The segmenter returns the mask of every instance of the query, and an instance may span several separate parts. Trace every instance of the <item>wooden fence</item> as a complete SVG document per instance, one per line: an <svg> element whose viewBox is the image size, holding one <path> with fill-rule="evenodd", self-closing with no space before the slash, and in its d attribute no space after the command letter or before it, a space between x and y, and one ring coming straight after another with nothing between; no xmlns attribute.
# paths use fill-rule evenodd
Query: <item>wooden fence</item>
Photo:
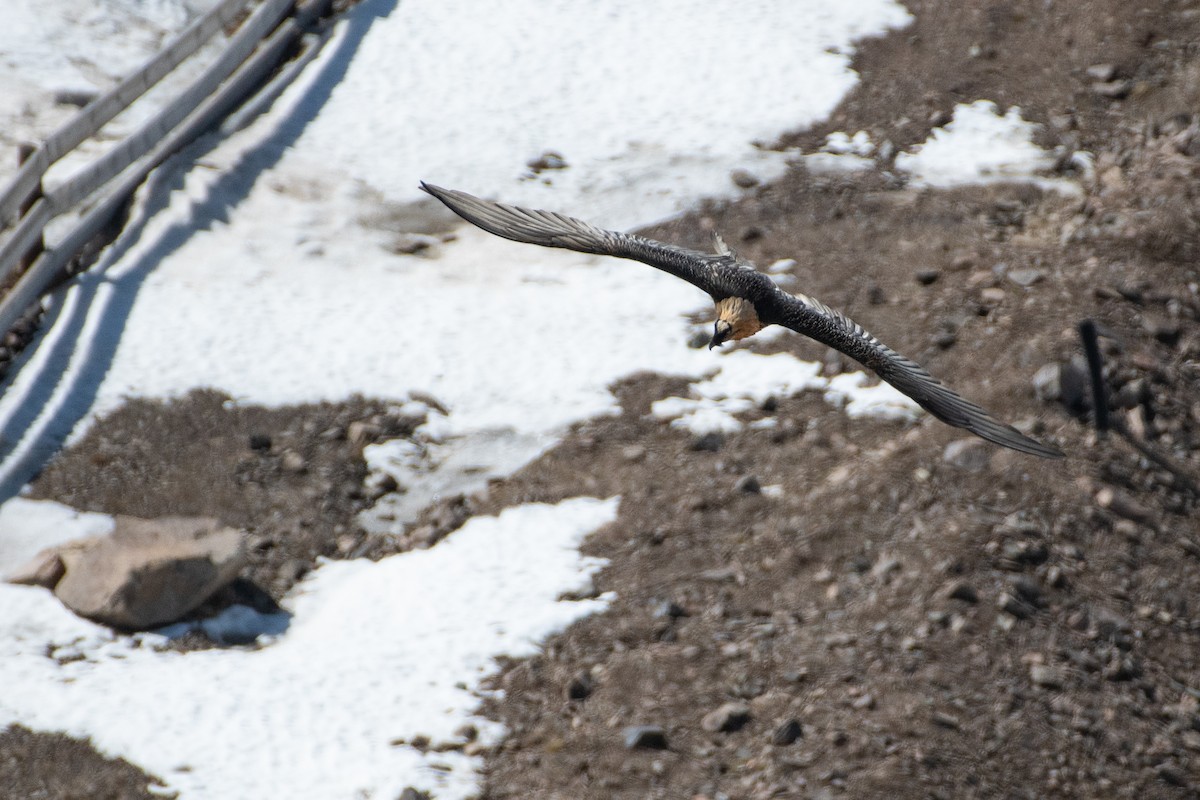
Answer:
<svg viewBox="0 0 1200 800"><path fill-rule="evenodd" d="M5 229L0 246L0 286L8 288L0 301L0 337L45 293L69 275L72 262L111 227L148 174L165 159L214 126L267 82L286 57L298 54L300 62L312 57L324 37L312 32L318 20L331 14L331 0L223 0L172 39L162 51L108 93L94 100L37 146L23 153L21 168L0 195L0 229ZM43 178L50 167L75 149L143 95L221 31L226 30L243 16L219 57L143 125L102 156L49 192L43 191ZM48 246L44 241L44 229L52 219L86 209L62 239ZM281 70L279 80L290 80L298 70Z"/></svg>

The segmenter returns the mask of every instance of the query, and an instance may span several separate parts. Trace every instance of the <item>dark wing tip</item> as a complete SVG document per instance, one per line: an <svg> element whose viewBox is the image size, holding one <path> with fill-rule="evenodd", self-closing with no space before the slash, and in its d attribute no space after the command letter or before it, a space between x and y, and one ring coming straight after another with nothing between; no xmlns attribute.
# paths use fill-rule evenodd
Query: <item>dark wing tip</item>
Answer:
<svg viewBox="0 0 1200 800"><path fill-rule="evenodd" d="M1043 458L1056 460L1065 458L1065 453L1060 449L1052 445L1043 442L1039 442L1028 437L1022 437L1027 447L1020 451Z"/></svg>
<svg viewBox="0 0 1200 800"><path fill-rule="evenodd" d="M1037 441L1023 434L1009 426L992 424L985 426L968 426L966 429L985 439L994 443L1026 454L1048 459L1061 459L1065 457L1064 452L1052 445Z"/></svg>
<svg viewBox="0 0 1200 800"><path fill-rule="evenodd" d="M426 193L436 198L441 199L449 195L451 191L422 180L419 183L419 188Z"/></svg>
<svg viewBox="0 0 1200 800"><path fill-rule="evenodd" d="M1051 459L1064 458L1064 453L1056 447L1032 439L1011 426L999 420L983 408L964 398L935 379L921 368L904 359L897 359L897 364L902 363L908 367L900 381L889 381L941 421L967 431L995 444L1030 455Z"/></svg>

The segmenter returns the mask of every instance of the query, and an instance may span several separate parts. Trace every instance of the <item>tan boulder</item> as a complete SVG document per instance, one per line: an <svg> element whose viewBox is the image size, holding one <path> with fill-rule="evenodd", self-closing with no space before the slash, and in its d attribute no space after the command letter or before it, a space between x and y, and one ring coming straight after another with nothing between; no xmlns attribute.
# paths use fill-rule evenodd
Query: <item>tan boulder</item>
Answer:
<svg viewBox="0 0 1200 800"><path fill-rule="evenodd" d="M81 616L118 628L135 630L156 627L181 619L234 579L246 561L241 532L209 518L166 517L150 520L118 515L110 535L85 538L43 551L8 578L10 582L49 587L63 603Z"/></svg>

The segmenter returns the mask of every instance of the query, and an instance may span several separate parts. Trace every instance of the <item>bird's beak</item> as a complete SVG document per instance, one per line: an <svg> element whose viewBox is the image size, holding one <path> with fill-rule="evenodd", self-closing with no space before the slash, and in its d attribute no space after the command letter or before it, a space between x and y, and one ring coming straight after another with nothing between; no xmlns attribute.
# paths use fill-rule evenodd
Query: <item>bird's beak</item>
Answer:
<svg viewBox="0 0 1200 800"><path fill-rule="evenodd" d="M709 344L708 349L721 346L728 338L732 331L732 325L728 322L724 320L717 320L714 324L714 334Z"/></svg>

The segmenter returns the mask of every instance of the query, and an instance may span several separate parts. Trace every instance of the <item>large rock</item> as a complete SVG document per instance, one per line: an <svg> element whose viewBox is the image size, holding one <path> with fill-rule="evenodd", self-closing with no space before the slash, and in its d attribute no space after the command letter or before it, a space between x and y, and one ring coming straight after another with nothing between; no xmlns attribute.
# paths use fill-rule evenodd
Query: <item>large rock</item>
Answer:
<svg viewBox="0 0 1200 800"><path fill-rule="evenodd" d="M110 535L85 538L42 551L29 563L8 578L10 582L49 587L64 604L80 615L117 628L133 630L151 628L179 620L233 580L246 562L241 533L237 529L222 527L214 518L167 517L151 520L118 515Z"/></svg>

